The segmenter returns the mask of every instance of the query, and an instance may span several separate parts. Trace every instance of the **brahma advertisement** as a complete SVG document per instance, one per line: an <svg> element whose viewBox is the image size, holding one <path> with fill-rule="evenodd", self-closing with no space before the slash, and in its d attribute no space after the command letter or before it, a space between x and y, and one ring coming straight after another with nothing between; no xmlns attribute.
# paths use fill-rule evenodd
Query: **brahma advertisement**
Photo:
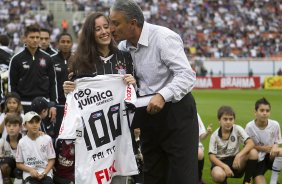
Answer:
<svg viewBox="0 0 282 184"><path fill-rule="evenodd" d="M260 77L256 76L254 77L197 77L197 80L194 88L197 89L256 89L260 88Z"/></svg>

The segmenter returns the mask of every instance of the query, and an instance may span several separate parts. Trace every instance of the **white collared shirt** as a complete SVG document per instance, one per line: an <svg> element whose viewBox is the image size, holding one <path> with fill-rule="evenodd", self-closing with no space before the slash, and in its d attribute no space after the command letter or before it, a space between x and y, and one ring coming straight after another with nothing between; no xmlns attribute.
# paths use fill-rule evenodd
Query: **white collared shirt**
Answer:
<svg viewBox="0 0 282 184"><path fill-rule="evenodd" d="M160 93L164 98L166 102L169 101L176 102L180 100L193 89L196 79L196 74L192 69L186 56L184 51L183 42L178 34L165 27L155 25L144 22L141 34L138 42L137 47L132 46L129 42L123 41L119 44L119 48L130 52L133 60L135 74L139 83L139 92L140 96L157 93Z"/></svg>

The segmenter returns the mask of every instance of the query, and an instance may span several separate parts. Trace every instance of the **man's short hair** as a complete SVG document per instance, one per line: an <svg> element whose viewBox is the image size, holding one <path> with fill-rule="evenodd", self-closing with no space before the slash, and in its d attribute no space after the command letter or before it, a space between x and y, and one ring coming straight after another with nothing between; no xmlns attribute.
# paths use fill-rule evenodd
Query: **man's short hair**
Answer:
<svg viewBox="0 0 282 184"><path fill-rule="evenodd" d="M37 24L32 24L34 25L27 26L25 29L24 35L27 36L28 36L29 33L38 32L40 33L40 26Z"/></svg>
<svg viewBox="0 0 282 184"><path fill-rule="evenodd" d="M10 40L8 36L3 34L4 35L0 35L0 45L4 46L8 46L10 42Z"/></svg>
<svg viewBox="0 0 282 184"><path fill-rule="evenodd" d="M50 108L49 103L45 97L37 97L33 99L31 106L31 110L39 114L44 110L49 108L49 106Z"/></svg>
<svg viewBox="0 0 282 184"><path fill-rule="evenodd" d="M235 120L235 113L233 109L231 108L233 107L227 106L222 106L218 109L217 116L217 117L219 121L224 114L233 116Z"/></svg>
<svg viewBox="0 0 282 184"><path fill-rule="evenodd" d="M47 32L49 35L50 38L51 32L50 30L45 28L41 28L40 31L41 32Z"/></svg>
<svg viewBox="0 0 282 184"><path fill-rule="evenodd" d="M255 104L255 110L257 111L260 105L268 105L270 108L271 110L271 106L269 102L266 98L263 97L263 98L257 100Z"/></svg>
<svg viewBox="0 0 282 184"><path fill-rule="evenodd" d="M22 117L20 117L22 116L16 113L11 113L13 114L7 114L4 120L5 125L9 124L7 123L12 124L19 124L21 126L23 121Z"/></svg>

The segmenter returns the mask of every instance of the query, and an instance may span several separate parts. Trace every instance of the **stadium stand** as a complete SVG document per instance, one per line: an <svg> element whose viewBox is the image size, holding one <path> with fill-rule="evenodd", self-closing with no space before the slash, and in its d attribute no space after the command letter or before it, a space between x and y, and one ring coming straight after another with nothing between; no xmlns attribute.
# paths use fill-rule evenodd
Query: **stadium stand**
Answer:
<svg viewBox="0 0 282 184"><path fill-rule="evenodd" d="M211 58L226 58L224 57L237 58L247 57L256 58L282 58L282 4L275 0L217 0L219 1L210 0L138 0L143 10L147 20L149 22L169 27L181 35L187 48L187 53L189 57L200 56ZM54 23L52 13L44 5L47 1L23 0L19 5L19 1L11 0L0 0L0 28L0 33L7 32L13 39L13 48L20 44L19 34L22 27L34 21L38 22L45 27L58 29ZM72 26L75 33L77 33L82 24L83 19L90 11L97 11L108 12L109 6L113 0L64 0L65 6L65 11L71 12L75 15L78 13L83 16L74 16L68 20ZM48 12L47 14L35 14L33 10L44 10ZM52 3L57 1L48 1Z"/></svg>

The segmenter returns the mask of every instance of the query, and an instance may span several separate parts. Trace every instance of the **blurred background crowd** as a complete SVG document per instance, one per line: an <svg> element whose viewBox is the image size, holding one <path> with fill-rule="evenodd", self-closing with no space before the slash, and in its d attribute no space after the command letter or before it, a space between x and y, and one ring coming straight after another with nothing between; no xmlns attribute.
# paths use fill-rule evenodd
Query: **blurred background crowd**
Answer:
<svg viewBox="0 0 282 184"><path fill-rule="evenodd" d="M147 21L153 23L168 27L180 34L187 49L187 53L189 57L197 56L213 58L223 58L227 57L236 58L246 57L259 58L282 58L282 5L281 1L273 0L178 0L137 0L144 11ZM21 38L23 27L37 22L42 27L52 30L51 41L55 42L57 36L63 28L61 20L57 20L54 14L42 0L0 0L0 34L7 33L11 39L10 47L14 50L18 50L22 45ZM86 16L89 12L96 11L108 12L112 0L61 0L65 7L65 10L71 12L82 12ZM83 23L83 17L68 17L66 26L75 36ZM59 1L53 1L54 3Z"/></svg>

